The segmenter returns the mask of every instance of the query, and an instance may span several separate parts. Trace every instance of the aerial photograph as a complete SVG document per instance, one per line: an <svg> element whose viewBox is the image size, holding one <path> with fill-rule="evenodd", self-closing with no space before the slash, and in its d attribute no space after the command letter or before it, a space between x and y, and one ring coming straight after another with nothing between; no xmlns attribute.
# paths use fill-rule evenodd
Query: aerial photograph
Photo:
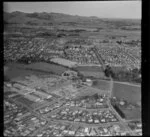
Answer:
<svg viewBox="0 0 150 137"><path fill-rule="evenodd" d="M80 1L46 2L3 2L3 23L4 25L3 36L4 75L3 89L4 93L3 103L4 123L3 136L18 137L26 136L29 137L84 136L142 136L141 79L141 0L134 1Z"/></svg>

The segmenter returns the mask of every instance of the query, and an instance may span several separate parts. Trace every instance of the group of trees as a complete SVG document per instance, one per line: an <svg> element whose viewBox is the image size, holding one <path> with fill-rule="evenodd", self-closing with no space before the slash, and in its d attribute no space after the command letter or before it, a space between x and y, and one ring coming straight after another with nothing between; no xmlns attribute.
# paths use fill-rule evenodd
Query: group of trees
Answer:
<svg viewBox="0 0 150 137"><path fill-rule="evenodd" d="M114 73L112 69L109 65L107 65L105 70L104 71L106 77L110 77L114 78Z"/></svg>
<svg viewBox="0 0 150 137"><path fill-rule="evenodd" d="M140 73L141 73L139 68L139 70L135 68L136 69L126 71L122 71L124 70L115 73L114 78L116 80L124 81L133 82L140 83L141 81Z"/></svg>
<svg viewBox="0 0 150 137"><path fill-rule="evenodd" d="M124 120L126 117L124 113L122 111L117 105L113 105L114 108L119 114Z"/></svg>
<svg viewBox="0 0 150 137"><path fill-rule="evenodd" d="M120 40L115 42L121 45L122 44L126 44L132 46L138 46L139 43L142 43L138 40L125 41Z"/></svg>
<svg viewBox="0 0 150 137"><path fill-rule="evenodd" d="M141 73L141 69L137 69L137 68L130 70L126 70L124 69L123 71L123 69L116 71L109 66L106 66L106 68L104 72L105 72L105 76L107 77L111 77L115 80L122 81L133 82L140 83L141 81L141 76L140 78Z"/></svg>

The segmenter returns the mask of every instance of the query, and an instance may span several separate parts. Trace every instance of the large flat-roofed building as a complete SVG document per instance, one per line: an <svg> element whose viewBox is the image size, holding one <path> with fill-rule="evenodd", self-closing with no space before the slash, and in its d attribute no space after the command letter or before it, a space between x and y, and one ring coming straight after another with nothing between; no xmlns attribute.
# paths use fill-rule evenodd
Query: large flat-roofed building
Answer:
<svg viewBox="0 0 150 137"><path fill-rule="evenodd" d="M12 85L14 86L12 87L18 88L16 89L21 89L25 88L25 86L17 83L16 83Z"/></svg>
<svg viewBox="0 0 150 137"><path fill-rule="evenodd" d="M32 101L36 102L40 100L41 99L32 95L27 94L25 97L26 98L27 98Z"/></svg>
<svg viewBox="0 0 150 137"><path fill-rule="evenodd" d="M38 91L37 89L34 93L42 97L43 98L47 98L47 99L52 97L52 96L46 93Z"/></svg>
<svg viewBox="0 0 150 137"><path fill-rule="evenodd" d="M27 87L26 87L23 89L30 91L30 92L34 92L35 90L35 89Z"/></svg>
<svg viewBox="0 0 150 137"><path fill-rule="evenodd" d="M14 91L22 95L25 95L30 93L31 92L26 90L20 89L18 90L17 88L15 89L16 88L12 88L12 91Z"/></svg>
<svg viewBox="0 0 150 137"><path fill-rule="evenodd" d="M17 88L18 89L26 90L30 92L34 92L36 90L34 89L33 89L24 85L16 83L14 85L13 83L13 87Z"/></svg>
<svg viewBox="0 0 150 137"><path fill-rule="evenodd" d="M25 95L29 94L31 92L27 90L20 90L19 94L20 93L21 93Z"/></svg>

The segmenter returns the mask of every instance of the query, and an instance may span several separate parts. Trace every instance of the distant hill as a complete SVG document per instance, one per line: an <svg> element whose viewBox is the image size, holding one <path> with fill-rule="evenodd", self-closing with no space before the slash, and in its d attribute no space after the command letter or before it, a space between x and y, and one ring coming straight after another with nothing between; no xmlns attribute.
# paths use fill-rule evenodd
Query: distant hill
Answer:
<svg viewBox="0 0 150 137"><path fill-rule="evenodd" d="M89 23L102 23L107 24L105 23L111 24L116 23L122 26L129 25L131 23L133 25L140 25L140 20L128 19L129 20L121 19L104 19L93 16L89 17L85 17L76 15L71 15L60 13L48 13L44 12L38 13L37 12L31 13L26 13L18 11L17 11L10 13L4 12L4 23L7 24L18 24L41 25L59 24L68 24L66 23L73 25L71 24L78 23L82 23L80 24Z"/></svg>

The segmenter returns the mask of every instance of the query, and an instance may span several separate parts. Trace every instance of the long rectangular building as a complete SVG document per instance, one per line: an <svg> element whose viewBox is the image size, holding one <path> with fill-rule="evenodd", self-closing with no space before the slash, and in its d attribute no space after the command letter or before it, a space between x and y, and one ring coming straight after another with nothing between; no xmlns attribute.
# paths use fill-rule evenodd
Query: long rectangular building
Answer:
<svg viewBox="0 0 150 137"><path fill-rule="evenodd" d="M50 98L53 97L49 94L42 92L41 92L37 90L34 92L34 93L42 97L43 98Z"/></svg>
<svg viewBox="0 0 150 137"><path fill-rule="evenodd" d="M25 97L26 98L27 98L32 101L36 102L40 100L41 99L32 95L27 94Z"/></svg>

